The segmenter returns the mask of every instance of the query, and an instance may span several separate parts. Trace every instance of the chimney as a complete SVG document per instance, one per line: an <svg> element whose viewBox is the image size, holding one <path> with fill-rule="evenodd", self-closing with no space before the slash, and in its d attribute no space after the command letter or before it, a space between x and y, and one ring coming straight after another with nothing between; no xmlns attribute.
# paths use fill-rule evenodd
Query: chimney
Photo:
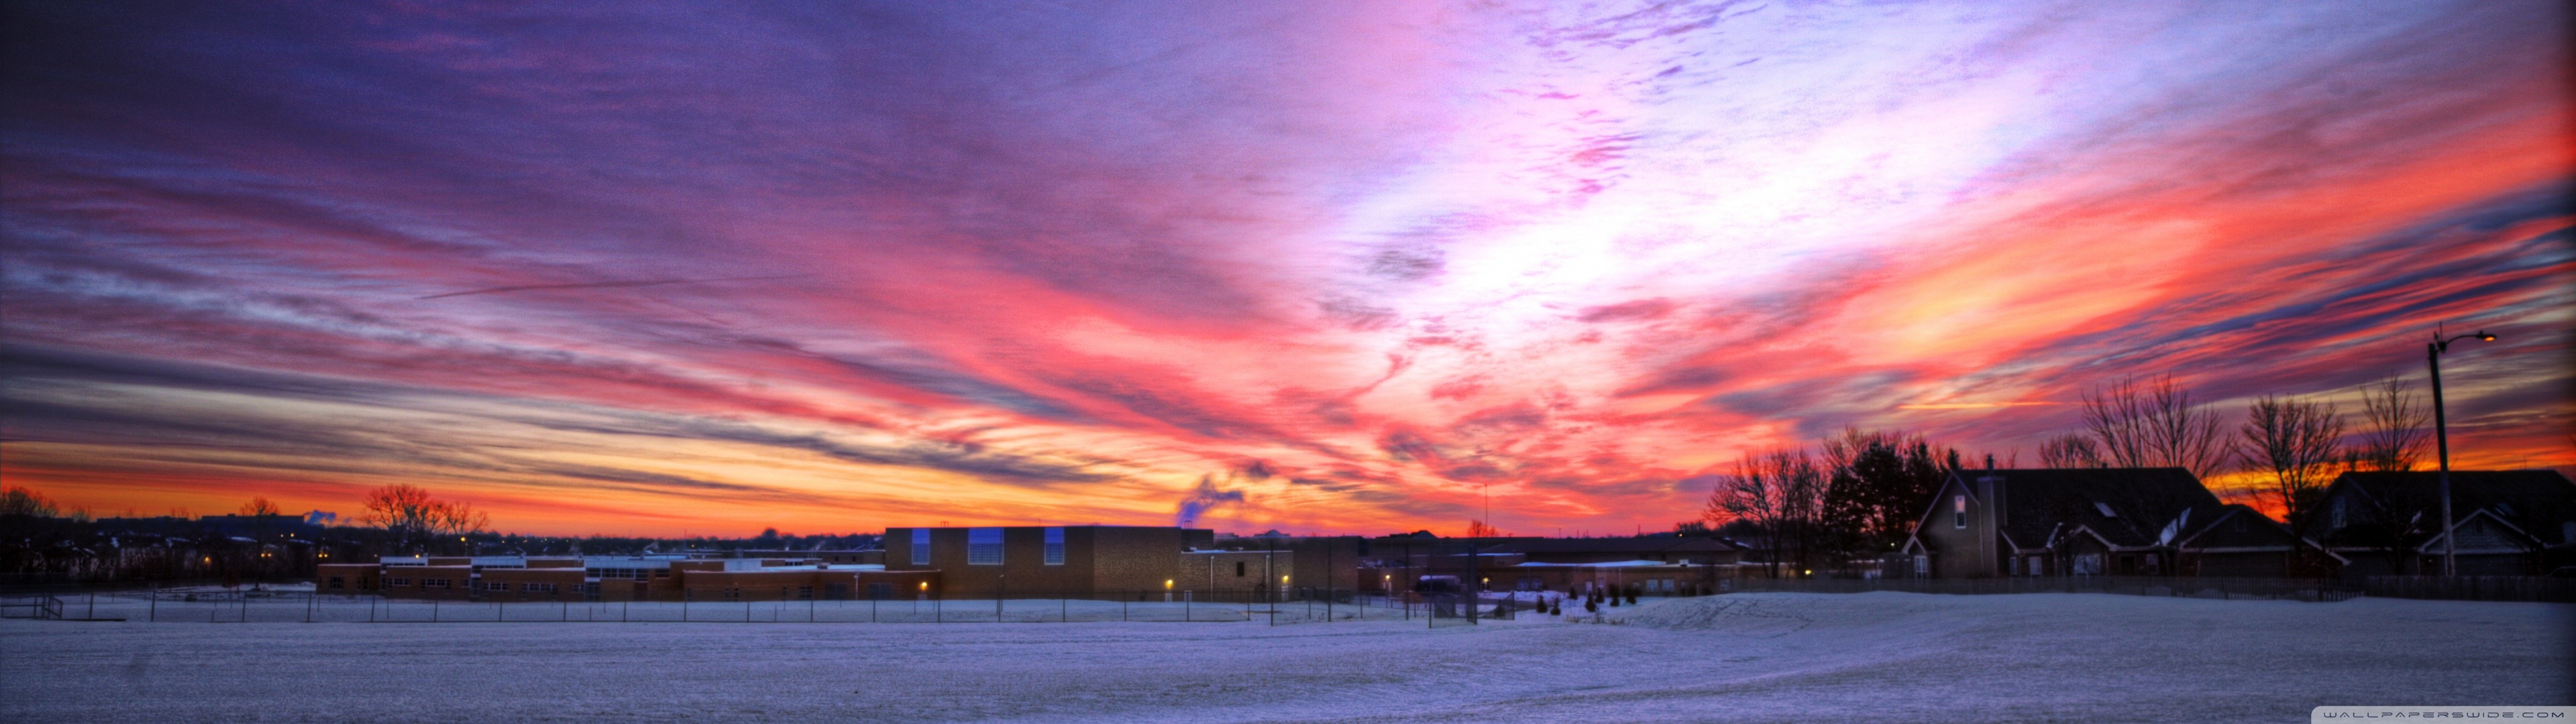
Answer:
<svg viewBox="0 0 2576 724"><path fill-rule="evenodd" d="M1978 543L1977 550L1981 553L1985 575L1998 575L2004 570L1999 551L1995 548L1999 535L2003 506L2003 478L1995 475L1983 475L1976 478L1976 494L1983 509L1973 529L1977 533Z"/></svg>
<svg viewBox="0 0 2576 724"><path fill-rule="evenodd" d="M1995 469L1995 459L1991 452L1985 454L1985 467L1987 470L1991 470Z"/></svg>

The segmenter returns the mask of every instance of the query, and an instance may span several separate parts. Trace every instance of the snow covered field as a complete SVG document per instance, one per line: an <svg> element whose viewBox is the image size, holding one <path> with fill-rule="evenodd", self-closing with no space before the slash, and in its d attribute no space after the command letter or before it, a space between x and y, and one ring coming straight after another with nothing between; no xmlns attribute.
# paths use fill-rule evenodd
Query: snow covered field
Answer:
<svg viewBox="0 0 2576 724"><path fill-rule="evenodd" d="M1417 619L1267 626L1256 623L839 624L495 623L376 625L361 623L100 623L0 620L0 721L712 719L1142 721L1803 721L1876 720L2300 721L2318 704L2576 704L2576 606L2365 599L2330 604L2054 594L1967 596L1873 594L1738 594L1617 609L1626 626L1527 620L1431 630Z"/></svg>

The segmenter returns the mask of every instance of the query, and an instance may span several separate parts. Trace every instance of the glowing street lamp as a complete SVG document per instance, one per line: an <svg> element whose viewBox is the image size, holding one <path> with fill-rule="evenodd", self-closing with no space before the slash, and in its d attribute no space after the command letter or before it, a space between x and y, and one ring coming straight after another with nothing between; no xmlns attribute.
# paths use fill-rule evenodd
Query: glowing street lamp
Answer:
<svg viewBox="0 0 2576 724"><path fill-rule="evenodd" d="M2437 451L2439 488L2443 529L2443 576L2456 576L2455 548L2449 470L2446 421L2440 381L2438 358L2452 342L2472 338L2482 341L2495 341L2497 336L2481 330L2472 334L2443 339L2438 331L2426 348L2437 434Z"/></svg>

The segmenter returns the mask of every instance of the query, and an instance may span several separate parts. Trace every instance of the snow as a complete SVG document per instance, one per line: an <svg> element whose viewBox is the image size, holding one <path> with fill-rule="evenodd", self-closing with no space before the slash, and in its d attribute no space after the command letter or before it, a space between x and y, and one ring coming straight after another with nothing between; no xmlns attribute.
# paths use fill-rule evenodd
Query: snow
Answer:
<svg viewBox="0 0 2576 724"><path fill-rule="evenodd" d="M1607 626L1543 618L1431 629L1420 619L1272 625L1253 623L846 624L491 623L391 626L360 623L102 623L0 620L0 721L679 719L1145 721L1339 720L1404 721L1626 721L1929 720L2296 721L2319 704L2572 704L2571 605L2369 599L2330 603L2238 601L2086 594L1948 596L1880 592L1848 595L1765 593L1668 600L1606 610Z"/></svg>

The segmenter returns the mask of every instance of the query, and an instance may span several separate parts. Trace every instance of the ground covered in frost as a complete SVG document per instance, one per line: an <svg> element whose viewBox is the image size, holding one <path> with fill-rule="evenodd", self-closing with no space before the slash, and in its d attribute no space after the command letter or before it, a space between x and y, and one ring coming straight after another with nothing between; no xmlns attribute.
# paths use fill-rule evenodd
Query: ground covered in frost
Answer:
<svg viewBox="0 0 2576 724"><path fill-rule="evenodd" d="M1529 619L1436 629L1403 620L1265 625L1261 623L272 623L0 621L0 721L745 719L1131 721L1803 721L1872 720L2302 721L2316 704L2576 704L2576 605L2358 599L2339 603L2182 599L2089 594L1952 596L1873 592L1869 594L1749 594L1673 600L1617 610L1615 626Z"/></svg>

